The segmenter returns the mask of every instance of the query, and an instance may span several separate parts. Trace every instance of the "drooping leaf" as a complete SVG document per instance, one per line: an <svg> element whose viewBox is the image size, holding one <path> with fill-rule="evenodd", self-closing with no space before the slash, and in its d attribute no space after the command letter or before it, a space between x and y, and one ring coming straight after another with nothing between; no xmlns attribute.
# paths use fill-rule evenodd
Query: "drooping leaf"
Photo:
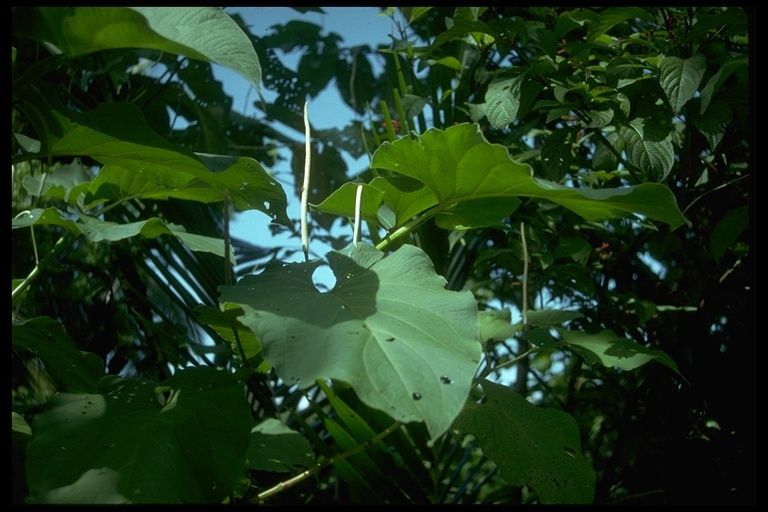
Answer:
<svg viewBox="0 0 768 512"><path fill-rule="evenodd" d="M514 486L529 485L536 493L542 504L591 504L594 497L596 478L595 472L581 453L581 438L578 427L572 416L556 409L536 407L524 398L505 386L484 380L481 384L487 399L481 403L469 400L452 427L462 435L471 434L479 441L484 454L498 466L504 479Z"/></svg>
<svg viewBox="0 0 768 512"><path fill-rule="evenodd" d="M44 210L38 208L30 211L12 220L12 228L20 228L38 225L59 225L75 235L83 235L93 242L116 241L140 235L146 238L156 238L162 235L172 235L182 240L191 250L207 252L223 257L225 256L224 240L209 237L186 232L182 226L167 223L156 217L142 221L120 224L84 215L80 216L80 223L65 216L57 208L48 208ZM230 261L235 264L233 252L230 252Z"/></svg>
<svg viewBox="0 0 768 512"><path fill-rule="evenodd" d="M446 280L435 273L428 256L418 248L407 244L388 256L366 244L358 244L347 251L329 253L329 263L337 282L331 292L321 293L314 286L311 275L321 262L291 263L271 262L261 274L246 276L235 286L221 288L221 301L239 304L246 313L240 320L256 333L263 347L264 357L286 383L309 387L318 379L336 379L350 384L363 402L403 422L424 421L433 439L442 434L462 407L480 357L476 304L470 292L453 292L445 289Z"/></svg>
<svg viewBox="0 0 768 512"><path fill-rule="evenodd" d="M257 91L261 88L261 69L257 55L249 38L223 9L214 7L117 7L44 7L15 9L13 15L13 25L16 32L53 44L59 51L73 57L104 50L119 48L139 48L160 50L167 53L184 55L190 58L212 62L231 68L243 76Z"/></svg>
<svg viewBox="0 0 768 512"><path fill-rule="evenodd" d="M629 339L618 336L612 330L607 329L595 334L578 331L572 331L558 327L554 327L564 341L570 345L589 364L599 363L608 367L614 366L626 370L633 370L651 361L656 361L670 368L680 376L680 372L677 365L671 357L663 351L659 350L649 349Z"/></svg>
<svg viewBox="0 0 768 512"><path fill-rule="evenodd" d="M114 165L136 173L146 175L146 180L156 187L175 189L187 188L194 179L206 184L218 192L222 199L226 191L233 206L239 210L258 209L286 226L292 225L285 211L287 200L280 184L265 171L258 162L250 158L217 155L195 154L180 146L171 145L149 127L137 106L125 103L101 104L91 112L82 116L71 113L73 120L68 122L68 130L59 139L54 141L50 150L53 156L89 156L106 165ZM123 176L116 176L120 185L132 184ZM198 200L208 200L208 196L202 193ZM156 196L161 194L155 189Z"/></svg>
<svg viewBox="0 0 768 512"><path fill-rule="evenodd" d="M108 375L99 382L100 393L88 394L59 393L54 399L51 410L36 416L32 426L33 434L27 453L27 472L32 503L106 504L113 503L220 503L232 489L245 464L251 424L251 411L240 384L226 372L206 367L181 369L163 385L170 390L170 398L162 406L155 395L155 384Z"/></svg>

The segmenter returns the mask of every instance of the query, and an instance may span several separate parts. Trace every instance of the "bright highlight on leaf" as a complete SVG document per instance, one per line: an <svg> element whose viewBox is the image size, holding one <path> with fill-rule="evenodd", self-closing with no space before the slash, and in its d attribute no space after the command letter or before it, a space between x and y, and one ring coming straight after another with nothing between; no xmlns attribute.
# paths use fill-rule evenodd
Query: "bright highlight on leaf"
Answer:
<svg viewBox="0 0 768 512"><path fill-rule="evenodd" d="M685 222L674 196L667 186L656 183L644 183L633 187L592 189L570 187L534 177L530 166L514 161L504 146L488 142L476 124L459 124L443 130L431 128L416 140L406 137L381 145L374 154L371 167L394 172L393 176L375 178L368 188L376 190L363 201L363 218L377 223L376 213L382 204L396 213L395 227L402 226L418 215L433 217L439 226L448 229L465 229L489 226L512 214L519 205L521 197L545 199L568 208L589 221L604 221L635 214L666 223L674 230ZM348 204L351 188L348 183L315 208L320 211L354 217L353 204Z"/></svg>
<svg viewBox="0 0 768 512"><path fill-rule="evenodd" d="M264 357L276 370L282 380L308 388L318 379L335 379L349 383L363 402L403 422L424 421L433 439L444 433L463 406L480 359L477 305L471 293L445 290L445 279L435 273L429 257L417 247L407 245L387 256L368 244L361 243L345 251L328 253L329 264L336 277L336 286L328 293L320 293L313 284L312 274L321 262L291 263L271 262L261 274L246 276L236 286L222 287L221 301L240 304L246 314L239 319L256 333L263 347Z"/></svg>

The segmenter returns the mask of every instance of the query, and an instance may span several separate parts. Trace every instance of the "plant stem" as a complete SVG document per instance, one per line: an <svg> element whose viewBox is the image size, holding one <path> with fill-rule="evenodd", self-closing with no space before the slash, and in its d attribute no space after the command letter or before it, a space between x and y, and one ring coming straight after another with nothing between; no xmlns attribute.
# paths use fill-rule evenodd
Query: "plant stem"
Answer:
<svg viewBox="0 0 768 512"><path fill-rule="evenodd" d="M24 290L28 288L34 279L39 275L42 268L43 268L65 248L69 244L64 242L68 239L65 237L61 237L55 244L53 248L43 260L38 263L30 273L12 292L12 301L18 297ZM73 242L75 237L69 238L69 243Z"/></svg>
<svg viewBox="0 0 768 512"><path fill-rule="evenodd" d="M311 156L310 126L308 116L308 101L305 101L304 108L305 144L305 162L304 177L301 192L301 238L302 248L305 258L305 262L309 260L308 237L307 211L308 201L308 195L310 180Z"/></svg>
<svg viewBox="0 0 768 512"><path fill-rule="evenodd" d="M339 454L329 459L325 459L313 467L285 481L281 482L269 489L261 493L251 501L260 503L267 498L272 496L289 488L317 473L324 468L358 453L369 448L402 426L401 422L397 421L389 427L371 439L364 442L349 451Z"/></svg>

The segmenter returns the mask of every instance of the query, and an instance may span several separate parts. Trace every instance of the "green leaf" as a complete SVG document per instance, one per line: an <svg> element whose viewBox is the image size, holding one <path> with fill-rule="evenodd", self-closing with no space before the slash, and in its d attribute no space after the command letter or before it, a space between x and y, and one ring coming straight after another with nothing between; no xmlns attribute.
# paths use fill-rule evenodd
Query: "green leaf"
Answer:
<svg viewBox="0 0 768 512"><path fill-rule="evenodd" d="M215 7L54 7L20 8L13 13L14 31L52 44L61 52L74 57L104 50L120 48L138 48L159 50L166 53L179 54L195 59L218 63L239 73L258 91L261 85L261 68L253 45L248 37L223 9Z"/></svg>
<svg viewBox="0 0 768 512"><path fill-rule="evenodd" d="M739 236L749 225L749 206L741 206L729 211L719 220L713 229L710 236L710 250L715 259L719 261L727 251L735 243Z"/></svg>
<svg viewBox="0 0 768 512"><path fill-rule="evenodd" d="M51 173L46 173L35 175L29 175L24 178L23 184L28 193L35 196L44 196L61 199L72 205L82 204L82 196L89 188L92 178L86 167L77 158L70 164L60 165L54 168Z"/></svg>
<svg viewBox="0 0 768 512"><path fill-rule="evenodd" d="M595 42L600 36L614 27L630 19L638 19L655 22L654 16L648 9L641 7L611 7L601 12L598 18L592 21L588 26L587 42Z"/></svg>
<svg viewBox="0 0 768 512"><path fill-rule="evenodd" d="M678 114L682 108L696 93L706 70L706 59L701 53L687 59L681 59L677 57L664 57L659 64L660 72L660 83L668 98L674 114Z"/></svg>
<svg viewBox="0 0 768 512"><path fill-rule="evenodd" d="M694 111L690 115L691 124L705 137L710 147L710 149L714 151L722 140L733 119L733 113L728 103L722 100L715 100L705 114L699 114Z"/></svg>
<svg viewBox="0 0 768 512"><path fill-rule="evenodd" d="M57 384L57 390L75 393L86 392L93 392L97 390L98 382L105 374L104 364L96 354L80 351L60 323L49 317L37 317L12 326L12 346L14 350L30 353L40 358L47 372Z"/></svg>
<svg viewBox="0 0 768 512"><path fill-rule="evenodd" d="M363 190L361 200L361 218L377 225L384 225L380 217L382 205L386 206L389 212L394 213L395 221L384 227L388 229L404 225L415 216L436 205L437 200L432 192L419 181L405 176L375 177L370 184L363 184ZM312 208L322 212L353 218L355 214L354 209L356 192L358 183L346 183L336 190L326 200Z"/></svg>
<svg viewBox="0 0 768 512"><path fill-rule="evenodd" d="M12 221L12 228L21 228L36 225L57 225L63 227L75 235L85 235L91 242L116 241L140 235L148 239L156 238L162 235L172 235L182 240L191 250L196 251L208 252L221 257L225 256L224 240L186 232L182 226L167 224L160 219L155 217L142 221L120 224L84 215L80 215L81 222L76 222L64 216L62 212L55 208L35 209ZM235 264L234 252L230 252L230 261Z"/></svg>
<svg viewBox="0 0 768 512"><path fill-rule="evenodd" d="M541 156L544 166L544 175L549 179L558 183L568 171L573 160L572 139L573 133L573 129L555 129L545 140L541 152Z"/></svg>
<svg viewBox="0 0 768 512"><path fill-rule="evenodd" d="M172 198L195 201L205 203L222 202L222 194L207 184L196 179L192 178L182 186L170 188L158 180L159 176L127 169L114 165L105 165L100 171L89 187L91 205L95 201L116 201L126 199L150 199L165 200Z"/></svg>
<svg viewBox="0 0 768 512"><path fill-rule="evenodd" d="M428 12L433 7L412 7L408 8L405 8L410 10L410 13L408 17L408 23L411 24L419 18Z"/></svg>
<svg viewBox="0 0 768 512"><path fill-rule="evenodd" d="M281 472L288 472L297 466L308 468L315 465L315 457L309 442L297 432L293 430L277 419L267 418L252 429L247 454L251 469L264 471Z"/></svg>
<svg viewBox="0 0 768 512"><path fill-rule="evenodd" d="M221 199L226 191L233 206L239 210L258 209L286 226L293 226L286 213L287 200L281 186L255 160L245 157L194 154L180 146L173 146L153 131L146 122L140 109L134 105L125 103L99 104L96 109L82 116L70 113L75 122L69 122L68 131L52 144L50 151L53 156L89 156L106 165L114 165L141 175L153 186L171 189L182 189L189 186L195 179L206 184L218 192ZM118 176L120 186L132 184L123 176ZM158 195L157 187L153 192Z"/></svg>
<svg viewBox="0 0 768 512"><path fill-rule="evenodd" d="M570 209L589 221L602 221L621 217L634 213L668 223L673 230L685 222L672 193L666 186L654 183L644 183L635 187L594 189L577 189L533 177L530 166L512 160L504 146L488 143L476 125L458 124L445 130L433 129L427 131L417 140L402 138L392 143L383 143L374 154L371 167L389 170L421 181L432 191L438 202L434 215L438 216L455 205L464 201L489 198L532 197L547 199ZM509 203L509 215L517 204Z"/></svg>
<svg viewBox="0 0 768 512"><path fill-rule="evenodd" d="M529 325L544 327L548 328L552 326L559 325L582 316L578 311L546 309L540 310L530 310L527 314L527 320Z"/></svg>
<svg viewBox="0 0 768 512"><path fill-rule="evenodd" d="M511 325L511 311L507 308L499 310L485 311L479 311L480 340L484 343L493 340L505 340L514 337L519 329L519 324Z"/></svg>
<svg viewBox="0 0 768 512"><path fill-rule="evenodd" d="M479 37L483 35L487 35L494 39L500 38L495 31L485 23L481 21L467 20L457 20L449 29L439 33L430 46L428 51L432 52L444 44L457 39L462 39L468 35L475 35Z"/></svg>
<svg viewBox="0 0 768 512"><path fill-rule="evenodd" d="M485 96L486 108L486 113L489 121L494 128L501 129L505 129L515 121L520 104L521 96L521 85L524 80L524 75L516 72L514 75L504 74L500 74L496 75L489 85Z"/></svg>
<svg viewBox="0 0 768 512"><path fill-rule="evenodd" d="M170 398L162 406L155 395L155 386L149 383L112 376L104 377L100 383L101 394L81 394L59 393L54 399L50 410L36 416L32 426L33 434L27 453L27 472L32 503L73 503L77 504L134 503L220 503L233 488L245 464L251 425L251 412L241 384L226 372L206 367L180 369L172 378L162 384L170 390Z"/></svg>
<svg viewBox="0 0 768 512"><path fill-rule="evenodd" d="M329 253L329 263L337 282L331 292L321 293L314 286L311 276L321 261L288 264L275 261L269 263L262 274L245 276L236 286L221 287L221 301L239 304L246 313L240 320L256 333L263 346L264 356L286 383L309 387L318 379L336 379L350 384L363 402L403 422L424 421L433 439L439 437L448 427L463 406L480 359L476 304L470 292L453 292L445 289L446 280L435 273L429 257L415 246L405 245L388 256L366 244L359 244L346 251Z"/></svg>
<svg viewBox="0 0 768 512"><path fill-rule="evenodd" d="M443 229L454 230L464 230L492 226L507 217L517 209L522 202L515 197L508 197L496 198L489 198L471 199L458 203L440 214L436 218L436 224Z"/></svg>
<svg viewBox="0 0 768 512"><path fill-rule="evenodd" d="M661 182L668 176L675 161L675 156L671 131L651 120L638 118L631 121L629 125L620 127L619 133L625 144L629 163L639 169L648 180L654 182Z"/></svg>
<svg viewBox="0 0 768 512"><path fill-rule="evenodd" d="M701 91L701 100L700 113L704 114L710 104L722 85L729 76L740 69L748 66L748 58L745 54L728 60L722 64L718 70L708 81Z"/></svg>
<svg viewBox="0 0 768 512"><path fill-rule="evenodd" d="M599 363L607 367L616 367L626 370L633 370L651 361L656 361L668 367L680 375L677 365L664 351L649 349L629 339L617 336L613 331L608 329L595 334L578 331L570 331L566 329L555 327L564 342L568 343L576 352L584 358L587 364Z"/></svg>
<svg viewBox="0 0 768 512"><path fill-rule="evenodd" d="M198 322L204 325L208 325L214 330L225 340L231 344L232 351L236 356L240 356L237 346L237 341L239 340L247 360L261 353L261 346L257 338L253 332L239 321L237 317L243 313L241 309L237 308L223 311L208 306L200 305L193 310L193 314Z"/></svg>
<svg viewBox="0 0 768 512"><path fill-rule="evenodd" d="M311 205L312 210L330 214L354 218L354 207L356 199L357 187L362 186L360 215L362 220L378 224L378 214L384 195L382 188L384 180L373 181L369 184L361 183L345 183L322 202L318 205ZM348 208L352 204L352 209Z"/></svg>
<svg viewBox="0 0 768 512"><path fill-rule="evenodd" d="M555 347L556 342L548 330L539 327L535 327L524 331L523 335L524 339L538 347Z"/></svg>
<svg viewBox="0 0 768 512"><path fill-rule="evenodd" d="M581 438L578 427L572 416L553 408L538 408L505 386L484 380L481 384L487 399L481 403L468 401L465 408L454 423L453 428L463 435L470 434L477 438L485 455L498 466L504 479L513 486L529 485L543 504L588 504L593 502L596 482L595 472L581 453Z"/></svg>

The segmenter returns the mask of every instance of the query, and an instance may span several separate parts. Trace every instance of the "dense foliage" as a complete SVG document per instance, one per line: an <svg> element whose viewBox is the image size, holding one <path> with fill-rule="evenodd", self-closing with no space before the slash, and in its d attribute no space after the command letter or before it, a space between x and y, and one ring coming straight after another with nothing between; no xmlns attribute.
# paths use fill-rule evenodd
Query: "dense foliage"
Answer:
<svg viewBox="0 0 768 512"><path fill-rule="evenodd" d="M14 7L12 23L12 317L13 499L14 503L524 504L754 504L755 500L754 247L750 235L750 81L748 11L733 7L645 8L409 8L384 10L396 27L387 47L343 46L343 36L302 20L303 9L262 37L252 34L240 17L218 8ZM348 126L319 130L305 125L307 104L331 86L360 117ZM254 86L254 117L238 112L213 73L212 63L235 70ZM229 221L249 209L259 212L272 239L242 240L230 235ZM309 215L288 214L294 197L305 199ZM369 169L349 169L346 162L368 156ZM294 70L280 59L286 54L300 55ZM333 277L331 283L316 281L321 266Z"/></svg>

